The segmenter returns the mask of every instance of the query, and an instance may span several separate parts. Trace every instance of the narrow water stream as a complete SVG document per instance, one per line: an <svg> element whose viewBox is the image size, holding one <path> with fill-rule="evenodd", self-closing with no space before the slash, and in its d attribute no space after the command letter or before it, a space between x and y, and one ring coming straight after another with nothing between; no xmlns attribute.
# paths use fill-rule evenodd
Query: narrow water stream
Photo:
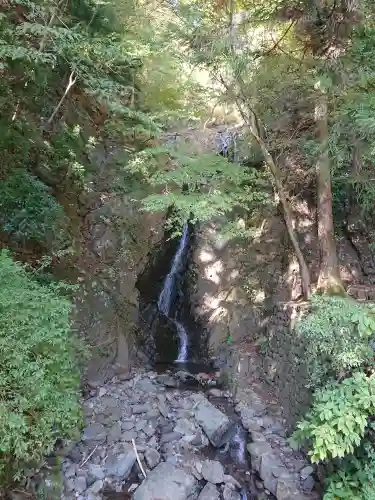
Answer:
<svg viewBox="0 0 375 500"><path fill-rule="evenodd" d="M183 268L188 251L189 241L189 227L187 222L184 223L182 235L174 257L172 263L170 271L166 277L158 301L158 308L160 313L164 315L173 322L176 327L179 339L178 355L175 361L177 363L185 363L188 359L188 349L189 343L188 334L184 326L178 318L178 311L172 312L174 311L173 302L176 296L176 287L178 278L183 269Z"/></svg>

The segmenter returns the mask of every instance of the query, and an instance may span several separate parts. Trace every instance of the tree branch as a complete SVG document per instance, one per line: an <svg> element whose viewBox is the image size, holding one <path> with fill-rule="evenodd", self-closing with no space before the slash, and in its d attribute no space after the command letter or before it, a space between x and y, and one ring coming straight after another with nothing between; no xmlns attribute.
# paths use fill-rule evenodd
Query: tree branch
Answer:
<svg viewBox="0 0 375 500"><path fill-rule="evenodd" d="M47 121L45 127L50 126L61 107L63 103L71 89L73 87L77 80L77 78L74 69L69 76L69 80L64 92L64 93L59 102L53 111L51 115Z"/></svg>

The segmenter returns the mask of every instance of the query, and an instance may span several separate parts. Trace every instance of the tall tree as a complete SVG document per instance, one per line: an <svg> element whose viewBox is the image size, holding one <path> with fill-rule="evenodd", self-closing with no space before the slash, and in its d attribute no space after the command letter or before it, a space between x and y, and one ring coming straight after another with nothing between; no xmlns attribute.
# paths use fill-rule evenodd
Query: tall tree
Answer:
<svg viewBox="0 0 375 500"><path fill-rule="evenodd" d="M330 95L332 91L333 79L340 78L337 74L337 60L346 49L354 25L358 20L358 0L342 0L338 2L333 2L329 0L316 0L313 2L307 1L304 6L304 10L298 20L296 31L302 34L305 52L310 51L315 79L314 89L316 134L319 145L318 157L316 164L317 186L317 204L318 236L321 256L320 271L318 283L318 288L330 294L344 294L344 288L340 275L339 262L336 247L332 206L331 160L329 154L329 117Z"/></svg>

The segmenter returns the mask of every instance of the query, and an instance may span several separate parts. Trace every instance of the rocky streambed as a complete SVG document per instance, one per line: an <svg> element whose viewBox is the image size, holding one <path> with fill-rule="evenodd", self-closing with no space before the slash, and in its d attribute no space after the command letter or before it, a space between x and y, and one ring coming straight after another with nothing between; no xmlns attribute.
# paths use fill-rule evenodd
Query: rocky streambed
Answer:
<svg viewBox="0 0 375 500"><path fill-rule="evenodd" d="M80 441L65 451L61 465L64 487L61 500L99 500L103 499L166 500L265 500L275 497L279 500L304 500L320 498L314 492L313 468L307 464L303 457L288 447L283 426L267 414L267 408L251 390L234 401L229 393L212 387L199 390L187 388L183 373L159 375L155 372L139 369L126 376L116 376L103 385L91 384L84 403L85 425Z"/></svg>

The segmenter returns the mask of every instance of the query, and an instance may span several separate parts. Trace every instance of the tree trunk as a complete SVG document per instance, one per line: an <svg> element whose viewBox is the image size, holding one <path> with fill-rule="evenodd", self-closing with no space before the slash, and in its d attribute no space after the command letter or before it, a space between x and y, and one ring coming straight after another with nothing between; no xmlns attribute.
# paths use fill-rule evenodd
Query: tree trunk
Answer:
<svg viewBox="0 0 375 500"><path fill-rule="evenodd" d="M318 283L318 289L330 295L341 295L345 293L344 285L341 279L334 232L334 225L332 207L332 201L331 178L328 145L328 109L327 96L318 83L317 88L317 99L315 109L315 117L317 132L320 143L320 154L316 165L317 185L317 208L318 230L318 238L320 249L321 262Z"/></svg>
<svg viewBox="0 0 375 500"><path fill-rule="evenodd" d="M246 124L251 135L260 147L263 157L271 173L277 193L279 197L283 210L286 227L299 264L302 284L302 290L304 298L308 300L311 293L311 282L309 270L299 244L297 235L293 226L293 216L282 181L282 175L280 169L274 160L265 143L261 136L259 128L259 121L255 112L247 103L245 104L250 114L251 118L247 116L238 98L235 98L236 105L243 119ZM243 88L241 79L239 79L239 85L242 93ZM225 83L221 76L221 81L229 91L229 87Z"/></svg>
<svg viewBox="0 0 375 500"><path fill-rule="evenodd" d="M304 257L300 247L296 233L293 226L293 215L282 183L280 169L276 164L263 141L258 135L253 133L253 135L261 149L266 163L270 170L274 180L276 189L280 199L284 214L284 218L288 233L294 249L299 264L302 283L302 289L304 297L307 300L310 296L310 274Z"/></svg>

